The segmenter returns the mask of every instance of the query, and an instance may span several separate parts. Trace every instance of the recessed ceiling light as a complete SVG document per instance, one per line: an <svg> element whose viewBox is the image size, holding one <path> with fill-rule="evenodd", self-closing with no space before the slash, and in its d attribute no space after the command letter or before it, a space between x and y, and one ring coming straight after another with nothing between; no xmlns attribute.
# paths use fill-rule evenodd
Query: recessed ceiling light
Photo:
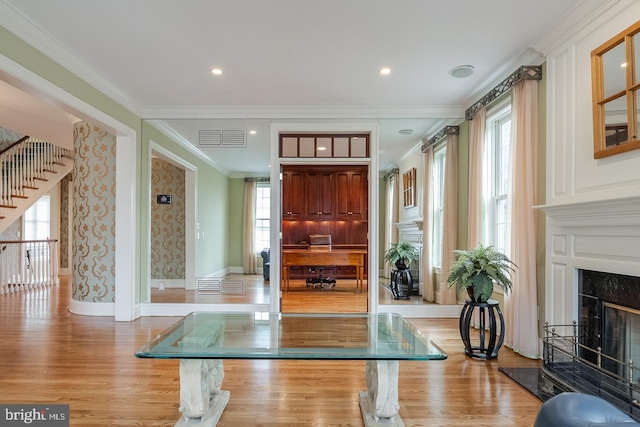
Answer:
<svg viewBox="0 0 640 427"><path fill-rule="evenodd" d="M222 70L219 68L212 68L211 70L212 74L216 75L220 75L222 74Z"/></svg>
<svg viewBox="0 0 640 427"><path fill-rule="evenodd" d="M326 147L322 146L320 146L316 149L319 151L323 151L326 150Z"/></svg>
<svg viewBox="0 0 640 427"><path fill-rule="evenodd" d="M257 134L257 131L253 130L251 130L250 129L249 134L253 135Z"/></svg>
<svg viewBox="0 0 640 427"><path fill-rule="evenodd" d="M413 130L411 129L401 129L397 132L404 135L411 135L413 134Z"/></svg>
<svg viewBox="0 0 640 427"><path fill-rule="evenodd" d="M387 67L384 67L380 69L379 72L381 75L389 75L391 71L391 69Z"/></svg>
<svg viewBox="0 0 640 427"><path fill-rule="evenodd" d="M459 78L464 78L468 77L472 75L474 71L474 67L470 65L462 65L452 68L449 72L449 74L454 77Z"/></svg>

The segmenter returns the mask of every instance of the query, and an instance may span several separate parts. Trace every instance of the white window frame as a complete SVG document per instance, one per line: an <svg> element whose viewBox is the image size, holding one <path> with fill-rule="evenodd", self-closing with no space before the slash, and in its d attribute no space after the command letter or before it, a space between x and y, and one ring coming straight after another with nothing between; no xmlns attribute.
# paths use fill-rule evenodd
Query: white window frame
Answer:
<svg viewBox="0 0 640 427"><path fill-rule="evenodd" d="M255 221L254 250L258 255L264 248L270 247L270 182L256 182L256 204ZM259 216L260 211L267 215Z"/></svg>
<svg viewBox="0 0 640 427"><path fill-rule="evenodd" d="M486 127L487 148L485 162L484 196L485 206L483 244L493 246L498 250L508 254L510 247L510 240L509 229L510 215L508 203L511 186L510 182L511 146L511 132L503 132L504 126L509 122L509 130L512 121L511 98L509 97L497 105L487 114ZM503 221L500 220L500 213L503 209Z"/></svg>
<svg viewBox="0 0 640 427"><path fill-rule="evenodd" d="M29 208L25 212L22 217L22 231L21 236L22 240L43 240L51 238L51 207L52 199L50 194L44 195ZM26 230L38 230L36 229L41 228L46 230L45 235L34 235ZM39 223L42 227L39 227Z"/></svg>
<svg viewBox="0 0 640 427"><path fill-rule="evenodd" d="M433 174L431 182L433 183L432 191L433 197L433 209L432 216L433 220L432 231L432 264L436 271L441 269L443 253L443 226L444 188L446 156L446 144L442 144L434 149L432 174Z"/></svg>

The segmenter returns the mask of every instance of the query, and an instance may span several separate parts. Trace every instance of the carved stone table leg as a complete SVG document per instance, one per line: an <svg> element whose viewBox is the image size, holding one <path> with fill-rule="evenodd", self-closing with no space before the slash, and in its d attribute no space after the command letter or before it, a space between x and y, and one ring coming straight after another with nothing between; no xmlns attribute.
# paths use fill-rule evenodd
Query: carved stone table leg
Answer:
<svg viewBox="0 0 640 427"><path fill-rule="evenodd" d="M360 392L360 405L365 427L392 426L404 427L404 424L398 413L399 409L398 396L398 383L399 361L367 361L366 368L366 379L368 390Z"/></svg>
<svg viewBox="0 0 640 427"><path fill-rule="evenodd" d="M203 360L195 359L181 359L180 364L180 410L183 414L175 426L180 427L211 427L216 426L230 398L230 392L221 389L224 372L222 359L207 359Z"/></svg>

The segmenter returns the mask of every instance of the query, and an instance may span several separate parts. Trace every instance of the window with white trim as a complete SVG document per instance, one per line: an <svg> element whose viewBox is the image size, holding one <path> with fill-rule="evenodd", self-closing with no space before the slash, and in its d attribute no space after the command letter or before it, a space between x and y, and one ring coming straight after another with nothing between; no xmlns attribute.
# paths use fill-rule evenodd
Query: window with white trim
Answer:
<svg viewBox="0 0 640 427"><path fill-rule="evenodd" d="M50 219L50 195L44 195L28 209L27 209L23 215L23 227L22 240L43 240L47 239L51 236Z"/></svg>
<svg viewBox="0 0 640 427"><path fill-rule="evenodd" d="M268 248L270 245L270 182L258 182L256 186L256 214L254 249L256 253L260 253L263 248Z"/></svg>
<svg viewBox="0 0 640 427"><path fill-rule="evenodd" d="M441 267L442 262L443 242L443 216L444 194L445 165L446 153L446 145L442 144L440 148L437 148L434 152L434 162L432 171L433 195L433 211L432 246L432 265L437 268Z"/></svg>
<svg viewBox="0 0 640 427"><path fill-rule="evenodd" d="M493 113L487 115L487 150L485 186L485 227L484 240L486 245L491 245L503 253L507 253L510 243L510 238L508 234L508 194L510 186L511 128L512 120L510 98L508 103L500 105Z"/></svg>

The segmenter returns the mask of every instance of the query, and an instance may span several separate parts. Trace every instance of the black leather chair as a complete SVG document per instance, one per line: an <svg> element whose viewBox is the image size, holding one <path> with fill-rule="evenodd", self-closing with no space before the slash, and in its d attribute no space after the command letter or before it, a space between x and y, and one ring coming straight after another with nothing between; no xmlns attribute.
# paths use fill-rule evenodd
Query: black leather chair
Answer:
<svg viewBox="0 0 640 427"><path fill-rule="evenodd" d="M552 397L541 406L534 423L534 427L624 427L640 426L629 416L602 398L592 395L574 392L565 392Z"/></svg>
<svg viewBox="0 0 640 427"><path fill-rule="evenodd" d="M318 286L322 288L328 287L332 287L336 285L336 279L331 277L325 277L323 274L325 267L309 267L309 271L313 273L317 272L319 276L306 279L306 285L315 287ZM309 235L309 251L331 251L331 235L319 234Z"/></svg>
<svg viewBox="0 0 640 427"><path fill-rule="evenodd" d="M269 281L270 273L270 248L264 248L261 253L261 256L263 260L263 275L264 281Z"/></svg>

